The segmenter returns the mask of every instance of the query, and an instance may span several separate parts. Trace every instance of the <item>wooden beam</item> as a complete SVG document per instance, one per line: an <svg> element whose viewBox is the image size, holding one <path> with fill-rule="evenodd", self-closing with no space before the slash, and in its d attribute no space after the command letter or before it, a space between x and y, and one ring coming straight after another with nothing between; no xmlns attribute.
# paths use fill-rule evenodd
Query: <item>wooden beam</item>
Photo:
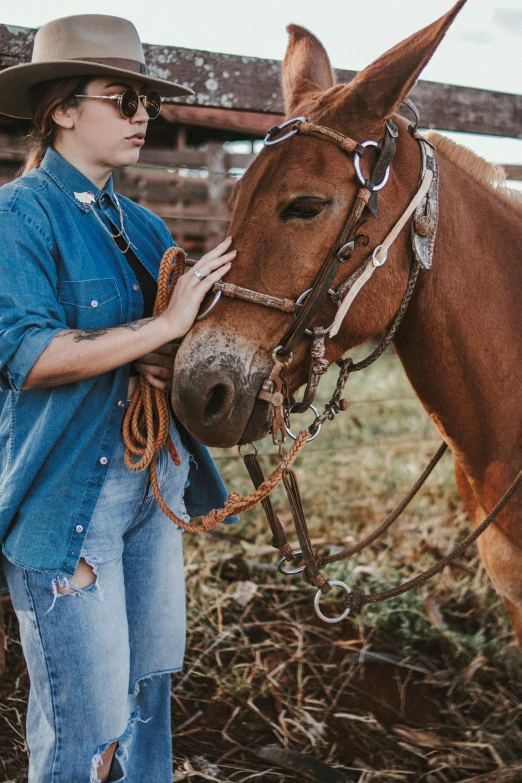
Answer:
<svg viewBox="0 0 522 783"><path fill-rule="evenodd" d="M176 80L195 90L196 95L182 103L203 106L271 114L283 114L283 106L280 87L280 61L172 47L144 45L150 75ZM428 82L420 80L410 95L419 107L423 127L522 138L522 96ZM0 25L0 68L30 61L34 29ZM348 82L355 76L355 71L337 70L338 82Z"/></svg>
<svg viewBox="0 0 522 783"><path fill-rule="evenodd" d="M237 111L237 110L170 104L172 105L164 105L161 112L163 117L170 122L244 132L246 134L258 137L265 136L268 128L281 121L281 115L258 112Z"/></svg>
<svg viewBox="0 0 522 783"><path fill-rule="evenodd" d="M522 165L503 165L506 172L507 178L508 180L522 181Z"/></svg>

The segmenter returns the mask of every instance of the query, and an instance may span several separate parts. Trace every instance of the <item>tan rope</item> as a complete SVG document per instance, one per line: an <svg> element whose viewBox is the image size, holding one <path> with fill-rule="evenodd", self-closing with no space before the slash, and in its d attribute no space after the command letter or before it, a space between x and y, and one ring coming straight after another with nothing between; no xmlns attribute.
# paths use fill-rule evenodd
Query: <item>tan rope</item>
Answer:
<svg viewBox="0 0 522 783"><path fill-rule="evenodd" d="M169 433L170 425L170 416L166 393L152 386L141 374L139 384L135 390L129 407L125 415L122 427L125 446L124 461L126 466L133 471L140 471L151 464L156 464L156 454L166 442L170 456L176 465L180 464L179 456ZM161 262L158 278L158 289L152 315L157 316L166 309L176 282L185 269L185 254L182 249L173 247L166 251ZM142 457L137 462L133 461L135 456Z"/></svg>
<svg viewBox="0 0 522 783"><path fill-rule="evenodd" d="M122 427L125 446L124 461L126 466L133 471L140 471L149 466L151 484L158 506L173 522L189 532L203 532L211 529L231 515L243 513L268 496L282 479L283 464L279 465L267 479L253 492L245 496L235 493L230 494L223 508L210 511L206 516L197 518L196 524L187 523L171 511L162 497L157 478L156 463L156 454L165 443L175 465L180 465L180 459L169 433L170 425L170 415L166 393L153 386L140 374L140 380L124 418ZM158 276L158 290L153 311L154 317L162 313L167 307L178 279L184 273L186 257L182 248L173 247L166 251L162 259ZM291 466L310 436L309 430L302 430L285 457L286 465ZM141 458L134 462L136 456Z"/></svg>

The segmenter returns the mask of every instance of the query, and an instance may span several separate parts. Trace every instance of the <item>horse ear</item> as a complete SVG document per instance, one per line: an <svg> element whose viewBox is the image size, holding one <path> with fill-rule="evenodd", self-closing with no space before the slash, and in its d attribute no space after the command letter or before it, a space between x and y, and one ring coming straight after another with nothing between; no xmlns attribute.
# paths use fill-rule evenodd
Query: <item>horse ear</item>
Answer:
<svg viewBox="0 0 522 783"><path fill-rule="evenodd" d="M391 116L413 88L416 81L436 50L466 0L459 0L452 9L438 20L412 35L385 53L357 75L349 86L350 93L360 95L369 113L373 116L382 119Z"/></svg>
<svg viewBox="0 0 522 783"><path fill-rule="evenodd" d="M335 85L336 81L327 53L321 43L314 35L304 28L291 24L286 28L289 35L289 40L282 68L282 88L286 115L291 114L302 100L309 94L324 91Z"/></svg>

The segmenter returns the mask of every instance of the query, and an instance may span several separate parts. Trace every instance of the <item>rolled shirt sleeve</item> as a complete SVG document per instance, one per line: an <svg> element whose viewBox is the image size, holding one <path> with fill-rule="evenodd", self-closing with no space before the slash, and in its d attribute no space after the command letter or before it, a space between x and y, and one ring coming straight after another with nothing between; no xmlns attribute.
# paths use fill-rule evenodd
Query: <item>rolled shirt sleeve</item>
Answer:
<svg viewBox="0 0 522 783"><path fill-rule="evenodd" d="M65 313L57 298L57 274L52 241L41 226L31 216L12 209L0 208L0 234L2 241L0 248L0 391L11 390L20 391L30 370L45 348L57 333L67 328Z"/></svg>

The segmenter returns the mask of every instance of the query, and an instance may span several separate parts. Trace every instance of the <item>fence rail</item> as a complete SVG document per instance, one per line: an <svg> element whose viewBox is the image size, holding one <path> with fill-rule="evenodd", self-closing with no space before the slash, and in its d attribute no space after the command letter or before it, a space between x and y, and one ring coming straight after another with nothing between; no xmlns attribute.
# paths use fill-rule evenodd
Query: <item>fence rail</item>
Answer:
<svg viewBox="0 0 522 783"><path fill-rule="evenodd" d="M195 95L182 103L197 103L199 107L218 107L253 112L280 114L284 112L280 86L281 61L156 45L144 45L150 75L177 81L194 89ZM423 81L419 81L410 95L420 109L423 127L522 138L522 96L518 95ZM34 29L0 24L0 69L29 61L35 33ZM336 70L338 82L349 82L357 72L349 70Z"/></svg>
<svg viewBox="0 0 522 783"><path fill-rule="evenodd" d="M194 126L233 131L251 139L262 136L269 126L279 121L283 108L280 85L281 65L279 61L163 46L145 45L145 52L150 74L178 81L194 89L196 96L179 103L175 100L162 108L162 115L166 129L160 137L152 137L146 149L141 151L139 165L115 172L115 185L118 191L151 209L164 219L175 240L196 258L212 247L225 236L228 220L226 204L237 175L248 167L254 158L253 154L227 154L222 143L212 142L203 149L185 149L183 128ZM419 107L424 127L522 138L522 96L420 81L411 93ZM0 24L0 69L29 61L35 33L33 29ZM11 179L23 158L24 146L20 137L25 124L15 124L0 134L0 184ZM506 165L507 178L522 180L522 165ZM354 71L337 70L338 82L349 82L355 75ZM169 132L176 127L181 130Z"/></svg>

